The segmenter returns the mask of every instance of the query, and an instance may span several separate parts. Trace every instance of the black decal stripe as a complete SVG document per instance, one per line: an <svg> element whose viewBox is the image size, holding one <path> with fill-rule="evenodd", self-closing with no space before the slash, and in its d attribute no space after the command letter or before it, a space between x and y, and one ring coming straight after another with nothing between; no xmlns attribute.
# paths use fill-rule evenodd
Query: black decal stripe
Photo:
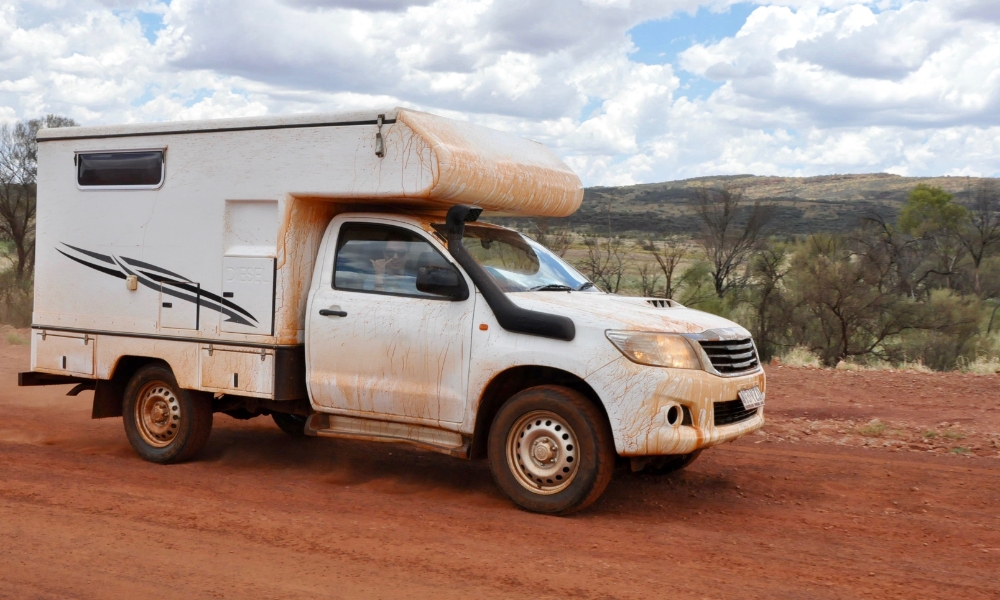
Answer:
<svg viewBox="0 0 1000 600"><path fill-rule="evenodd" d="M134 272L117 260L120 267L130 274L135 274L140 283L153 290L160 291L164 294L173 297L219 312L230 318L227 321L251 327L256 327L255 323L251 323L239 315L215 303L194 296L190 296L169 288L164 287L140 274Z"/></svg>
<svg viewBox="0 0 1000 600"><path fill-rule="evenodd" d="M143 268L156 271L183 281L191 282L191 280L187 278L152 264L126 257L120 257L126 262L134 267Z"/></svg>
<svg viewBox="0 0 1000 600"><path fill-rule="evenodd" d="M166 284L182 287L193 292L195 297L163 286L158 282L151 279L152 274L147 273L139 274L128 267L120 260L102 255L64 244L68 247L87 255L118 266L121 271L94 264L66 253L56 247L57 252L78 263L111 276L121 279L126 279L127 275L136 275L139 283L150 289L191 303L197 306L216 311L228 317L227 322L232 322L250 327L258 327L256 320L250 313L239 307L214 295L200 290L196 287L180 282L163 280ZM243 313L255 322L250 322L235 311ZM212 302L209 298L215 298L218 302ZM219 301L232 307L223 306Z"/></svg>
<svg viewBox="0 0 1000 600"><path fill-rule="evenodd" d="M101 254L86 250L67 244L63 243L63 245L83 254L110 264L115 264L115 263L110 256Z"/></svg>
<svg viewBox="0 0 1000 600"><path fill-rule="evenodd" d="M143 271L138 271L142 274L158 282L178 287L194 293L198 293L203 297L230 308L244 315L255 322L259 321L248 311L230 301L210 292L182 282L174 281L160 275Z"/></svg>
<svg viewBox="0 0 1000 600"><path fill-rule="evenodd" d="M93 264L70 255L57 248L56 251L74 261L93 269L124 280L127 276L119 271L98 265Z"/></svg>

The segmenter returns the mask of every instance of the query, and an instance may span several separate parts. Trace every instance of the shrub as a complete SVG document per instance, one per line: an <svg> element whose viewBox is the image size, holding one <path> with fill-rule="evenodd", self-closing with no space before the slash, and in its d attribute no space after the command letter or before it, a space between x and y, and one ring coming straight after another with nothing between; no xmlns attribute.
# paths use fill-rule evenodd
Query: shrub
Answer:
<svg viewBox="0 0 1000 600"><path fill-rule="evenodd" d="M861 435L868 437L880 437L887 431L887 425L874 419L873 421L857 429L857 432Z"/></svg>
<svg viewBox="0 0 1000 600"><path fill-rule="evenodd" d="M0 274L0 323L5 323L17 327L27 327L31 325L33 302L33 290L32 281L28 280L18 282L14 279L12 270Z"/></svg>
<svg viewBox="0 0 1000 600"><path fill-rule="evenodd" d="M822 366L819 358L814 352L803 346L796 346L779 356L781 364L794 367L801 367L818 368Z"/></svg>

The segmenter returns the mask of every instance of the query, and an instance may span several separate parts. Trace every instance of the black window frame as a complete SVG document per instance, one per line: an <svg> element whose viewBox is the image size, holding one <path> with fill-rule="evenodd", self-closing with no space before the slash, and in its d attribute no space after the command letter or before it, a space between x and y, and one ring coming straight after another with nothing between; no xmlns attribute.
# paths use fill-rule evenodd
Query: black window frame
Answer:
<svg viewBox="0 0 1000 600"><path fill-rule="evenodd" d="M112 150L99 150L77 151L74 155L74 161L77 189L88 191L93 190L153 190L161 188L165 182L166 162L166 148L144 148L142 149ZM130 155L128 154L143 155L159 155L160 171L159 181L155 183L127 184L116 184L112 183L90 184L82 183L83 170L86 157L105 155Z"/></svg>
<svg viewBox="0 0 1000 600"><path fill-rule="evenodd" d="M376 226L399 231L407 235L421 239L449 265L455 271L458 276L464 280L465 276L455 264L431 242L430 238L417 231L399 225L370 221L346 221L340 225L337 236L332 268L331 283L331 288L337 291L399 297L451 302L456 300L447 296L431 294L408 294L396 292L337 287L336 283L337 275L337 265L341 250L343 246L342 242L345 230L352 225Z"/></svg>

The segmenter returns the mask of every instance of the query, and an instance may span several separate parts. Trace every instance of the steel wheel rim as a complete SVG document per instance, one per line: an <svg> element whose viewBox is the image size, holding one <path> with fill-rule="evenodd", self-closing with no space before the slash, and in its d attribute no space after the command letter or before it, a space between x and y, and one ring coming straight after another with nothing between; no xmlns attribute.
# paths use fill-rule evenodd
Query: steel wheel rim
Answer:
<svg viewBox="0 0 1000 600"><path fill-rule="evenodd" d="M506 445L508 466L518 483L535 494L550 495L561 492L571 484L579 470L579 449L575 433L562 417L552 412L539 410L527 413L520 418L509 431Z"/></svg>
<svg viewBox="0 0 1000 600"><path fill-rule="evenodd" d="M156 448L162 448L168 446L176 437L179 430L180 420L182 415L179 400L169 385L162 382L155 381L147 384L140 390L135 407L135 420L139 434L145 443Z"/></svg>

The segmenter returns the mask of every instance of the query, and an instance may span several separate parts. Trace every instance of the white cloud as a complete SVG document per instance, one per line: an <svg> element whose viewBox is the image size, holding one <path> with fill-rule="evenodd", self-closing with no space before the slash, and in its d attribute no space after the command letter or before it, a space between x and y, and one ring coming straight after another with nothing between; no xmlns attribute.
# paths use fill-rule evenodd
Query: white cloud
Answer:
<svg viewBox="0 0 1000 600"><path fill-rule="evenodd" d="M956 18L949 1L935 0L909 3L900 9L876 13L866 6L855 5L837 11L793 10L779 7L757 8L738 35L710 45L695 45L680 56L683 68L712 79L731 81L731 93L726 103L747 109L785 107L794 110L799 123L835 126L896 125L916 127L964 124L989 126L1000 122L1000 27L989 23ZM756 120L756 109L747 113Z"/></svg>
<svg viewBox="0 0 1000 600"><path fill-rule="evenodd" d="M554 147L590 184L634 183L718 173L804 174L889 170L909 174L996 174L1000 112L1000 5L994 0L761 0L738 34L688 48L674 65L643 65L630 58L634 46L627 32L639 23L699 9L724 10L733 0L553 0L544 4L525 0L128 0L14 0L0 6L0 121L55 112L88 123L210 118L395 105L413 106L511 131ZM706 99L677 92L690 76L716 81L722 86Z"/></svg>

